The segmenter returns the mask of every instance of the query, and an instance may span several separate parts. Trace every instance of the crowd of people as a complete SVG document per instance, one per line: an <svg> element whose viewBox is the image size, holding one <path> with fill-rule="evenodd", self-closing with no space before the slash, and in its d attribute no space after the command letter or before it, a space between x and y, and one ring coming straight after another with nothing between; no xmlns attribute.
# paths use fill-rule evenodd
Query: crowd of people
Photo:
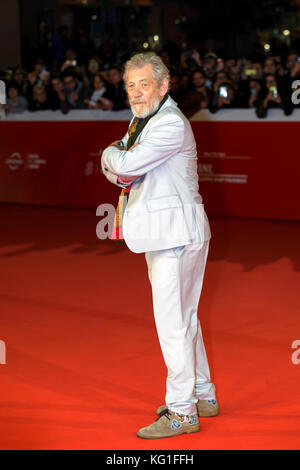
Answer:
<svg viewBox="0 0 300 470"><path fill-rule="evenodd" d="M284 57L267 55L259 60L245 58L223 60L213 53L207 53L202 56L195 50L187 50L181 53L177 63L172 63L167 53L163 51L160 54L170 71L170 95L188 118L200 110L206 108L212 113L228 108L252 108L259 118L265 118L269 108L280 108L286 116L291 114L294 108L300 106L292 101L292 95L295 90L295 81L300 80L300 58L297 51L291 50ZM119 111L130 107L122 78L122 63L104 65L100 57L96 55L89 57L85 64L78 62L75 52L70 49L61 60L56 60L48 63L42 59L36 60L33 70L26 71L20 66L6 69L2 78L6 82L7 103L2 106L6 113L20 113L26 110L34 112L40 110L59 110L66 115L71 109L110 110Z"/></svg>

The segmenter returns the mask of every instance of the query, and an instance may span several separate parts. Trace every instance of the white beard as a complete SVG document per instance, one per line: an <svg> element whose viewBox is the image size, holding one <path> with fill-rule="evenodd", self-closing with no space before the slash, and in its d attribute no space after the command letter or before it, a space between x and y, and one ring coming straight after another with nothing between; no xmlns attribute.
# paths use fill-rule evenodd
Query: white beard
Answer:
<svg viewBox="0 0 300 470"><path fill-rule="evenodd" d="M156 98L152 106L146 106L144 112L138 112L135 108L137 105L130 103L131 110L135 117L140 118L145 118L151 114L153 114L158 108L160 104L161 100L160 98Z"/></svg>

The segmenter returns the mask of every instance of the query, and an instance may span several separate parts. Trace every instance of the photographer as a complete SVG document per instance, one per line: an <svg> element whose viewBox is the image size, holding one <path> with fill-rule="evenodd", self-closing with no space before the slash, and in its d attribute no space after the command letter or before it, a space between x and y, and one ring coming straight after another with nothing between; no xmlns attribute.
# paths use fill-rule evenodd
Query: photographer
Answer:
<svg viewBox="0 0 300 470"><path fill-rule="evenodd" d="M257 99L256 106L256 113L257 117L261 118L265 118L267 115L268 109L273 108L281 108L285 115L290 115L293 109L293 105L291 99L283 91L280 87L276 78L275 74L267 74L264 79L263 87Z"/></svg>
<svg viewBox="0 0 300 470"><path fill-rule="evenodd" d="M239 97L235 92L232 82L228 80L228 81L221 82L217 89L213 91L212 97L211 101L209 105L209 109L211 113L214 113L221 109L234 108L238 108L242 107Z"/></svg>
<svg viewBox="0 0 300 470"><path fill-rule="evenodd" d="M255 108L257 103L257 98L261 91L262 87L261 82L258 80L254 78L251 78L249 82L249 88L248 107L251 108Z"/></svg>
<svg viewBox="0 0 300 470"><path fill-rule="evenodd" d="M91 89L86 85L79 81L75 72L71 70L66 70L63 75L63 86L62 90L57 93L61 102L61 110L63 114L67 113L72 109L88 109L88 105L87 103L90 97L91 93Z"/></svg>

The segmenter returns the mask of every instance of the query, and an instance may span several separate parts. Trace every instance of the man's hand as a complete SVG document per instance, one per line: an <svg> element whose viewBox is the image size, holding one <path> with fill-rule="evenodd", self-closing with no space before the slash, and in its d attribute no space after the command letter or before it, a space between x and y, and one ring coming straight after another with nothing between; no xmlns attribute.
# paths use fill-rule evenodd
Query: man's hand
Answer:
<svg viewBox="0 0 300 470"><path fill-rule="evenodd" d="M123 141L117 140L119 141L115 141L108 146L114 146L120 150L124 150L124 148L122 144L119 143Z"/></svg>

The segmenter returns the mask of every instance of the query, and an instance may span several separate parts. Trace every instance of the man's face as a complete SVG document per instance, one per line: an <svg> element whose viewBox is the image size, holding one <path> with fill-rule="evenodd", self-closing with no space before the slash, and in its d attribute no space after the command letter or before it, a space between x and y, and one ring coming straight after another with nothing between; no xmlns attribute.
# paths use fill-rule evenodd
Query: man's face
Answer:
<svg viewBox="0 0 300 470"><path fill-rule="evenodd" d="M112 84L116 86L120 82L121 78L121 73L116 69L111 69L110 71L109 69L108 76L109 80Z"/></svg>
<svg viewBox="0 0 300 470"><path fill-rule="evenodd" d="M12 87L10 89L9 87L8 94L9 98L13 99L17 97L18 96L18 92L16 88Z"/></svg>
<svg viewBox="0 0 300 470"><path fill-rule="evenodd" d="M57 78L53 78L51 81L53 88L56 91L60 91L62 87L62 85L61 80Z"/></svg>
<svg viewBox="0 0 300 470"><path fill-rule="evenodd" d="M195 72L193 75L193 83L195 87L200 87L204 86L206 79L204 75L200 72Z"/></svg>
<svg viewBox="0 0 300 470"><path fill-rule="evenodd" d="M276 67L275 62L271 59L266 59L264 63L264 72L267 73L275 73L276 71Z"/></svg>
<svg viewBox="0 0 300 470"><path fill-rule="evenodd" d="M265 83L267 88L271 87L272 86L276 86L277 84L275 78L272 76L267 76L265 79Z"/></svg>
<svg viewBox="0 0 300 470"><path fill-rule="evenodd" d="M132 112L136 117L144 118L153 113L158 107L160 102L164 96L168 89L168 79L164 79L160 88L153 76L152 64L147 64L142 67L135 69L130 69L128 72L126 87Z"/></svg>
<svg viewBox="0 0 300 470"><path fill-rule="evenodd" d="M216 65L214 61L212 60L209 60L205 61L204 65L203 69L204 68L205 75L210 79L214 77L216 70Z"/></svg>
<svg viewBox="0 0 300 470"><path fill-rule="evenodd" d="M95 60L91 60L88 65L88 69L91 73L95 73L99 70L99 66L97 61Z"/></svg>
<svg viewBox="0 0 300 470"><path fill-rule="evenodd" d="M174 76L170 78L170 90L173 92L177 92L180 88L180 78L178 76Z"/></svg>
<svg viewBox="0 0 300 470"><path fill-rule="evenodd" d="M67 76L63 79L64 85L65 87L71 90L74 90L75 88L76 83L73 77L71 76Z"/></svg>
<svg viewBox="0 0 300 470"><path fill-rule="evenodd" d="M295 54L289 54L286 61L286 68L289 70L291 70L295 64L297 59L297 55Z"/></svg>

